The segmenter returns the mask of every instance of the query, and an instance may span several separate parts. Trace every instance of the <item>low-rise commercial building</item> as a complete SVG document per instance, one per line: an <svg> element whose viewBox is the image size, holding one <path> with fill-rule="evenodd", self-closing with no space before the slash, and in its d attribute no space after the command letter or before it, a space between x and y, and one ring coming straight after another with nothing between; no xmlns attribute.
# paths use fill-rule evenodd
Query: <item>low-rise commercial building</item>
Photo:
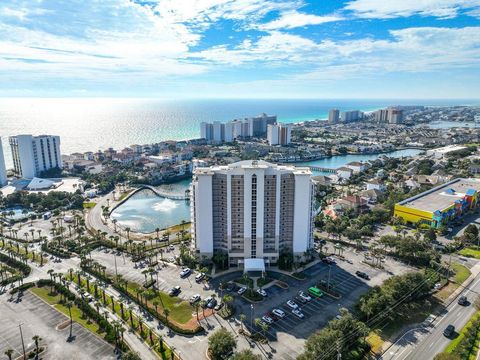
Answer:
<svg viewBox="0 0 480 360"><path fill-rule="evenodd" d="M394 215L403 219L408 223L413 224L426 224L434 228L438 228L443 225L448 225L450 222L462 217L469 211L478 206L478 195L480 191L480 179L456 179L395 204Z"/></svg>

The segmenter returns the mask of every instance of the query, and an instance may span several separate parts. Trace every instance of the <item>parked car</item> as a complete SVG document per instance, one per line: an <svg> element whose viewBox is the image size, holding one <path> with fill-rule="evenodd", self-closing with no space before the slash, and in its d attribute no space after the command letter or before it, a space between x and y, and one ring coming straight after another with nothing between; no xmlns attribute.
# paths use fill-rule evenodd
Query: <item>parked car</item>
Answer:
<svg viewBox="0 0 480 360"><path fill-rule="evenodd" d="M230 283L227 283L226 287L226 291L231 292L236 290L237 288L237 286L232 282L228 282Z"/></svg>
<svg viewBox="0 0 480 360"><path fill-rule="evenodd" d="M297 309L299 308L298 304L296 304L293 300L289 300L285 303L292 309Z"/></svg>
<svg viewBox="0 0 480 360"><path fill-rule="evenodd" d="M268 324L272 324L274 321L270 316L264 315L262 318L263 321Z"/></svg>
<svg viewBox="0 0 480 360"><path fill-rule="evenodd" d="M465 296L460 296L457 302L458 302L459 305L463 306L467 306L469 302L468 301L467 297Z"/></svg>
<svg viewBox="0 0 480 360"><path fill-rule="evenodd" d="M306 304L308 301L301 297L297 296L293 299L296 301L302 304Z"/></svg>
<svg viewBox="0 0 480 360"><path fill-rule="evenodd" d="M311 301L313 299L310 296L302 291L299 291L298 294L299 297L307 301Z"/></svg>
<svg viewBox="0 0 480 360"><path fill-rule="evenodd" d="M194 294L196 295L191 296L190 300L189 300L191 304L195 304L194 303L201 300L201 298L199 294Z"/></svg>
<svg viewBox="0 0 480 360"><path fill-rule="evenodd" d="M272 312L268 312L267 311L266 316L270 317L273 321L275 321L279 319L279 317Z"/></svg>
<svg viewBox="0 0 480 360"><path fill-rule="evenodd" d="M222 302L218 303L214 308L214 310L218 311L221 310L224 305L224 303Z"/></svg>
<svg viewBox="0 0 480 360"><path fill-rule="evenodd" d="M202 281L205 277L205 274L204 273L200 273L195 276L195 280L197 283Z"/></svg>
<svg viewBox="0 0 480 360"><path fill-rule="evenodd" d="M274 315L279 317L280 318L286 317L284 316L286 315L284 311L276 308L272 310L272 312Z"/></svg>
<svg viewBox="0 0 480 360"><path fill-rule="evenodd" d="M304 318L304 314L298 309L293 309L292 312L293 314L302 319Z"/></svg>
<svg viewBox="0 0 480 360"><path fill-rule="evenodd" d="M260 288L258 288L257 291L257 293L264 297L267 297L267 292L264 290Z"/></svg>
<svg viewBox="0 0 480 360"><path fill-rule="evenodd" d="M191 269L187 267L188 268L184 268L180 273L180 277L183 278L187 276L191 273Z"/></svg>
<svg viewBox="0 0 480 360"><path fill-rule="evenodd" d="M178 295L181 291L181 290L180 286L176 286L172 288L169 293L170 296L174 296Z"/></svg>
<svg viewBox="0 0 480 360"><path fill-rule="evenodd" d="M332 257L326 257L322 259L322 263L323 262L327 264L336 264L335 258L334 260Z"/></svg>
<svg viewBox="0 0 480 360"><path fill-rule="evenodd" d="M170 245L169 248L169 250L174 251L172 250L176 250L175 249L174 245Z"/></svg>
<svg viewBox="0 0 480 360"><path fill-rule="evenodd" d="M449 324L445 329L443 332L443 335L448 338L449 338L453 335L455 331L455 327L451 324Z"/></svg>
<svg viewBox="0 0 480 360"><path fill-rule="evenodd" d="M237 293L240 295L241 295L248 289L245 287L241 287L238 291Z"/></svg>
<svg viewBox="0 0 480 360"><path fill-rule="evenodd" d="M217 304L217 300L214 298L210 298L210 299L207 303L207 308L213 309Z"/></svg>
<svg viewBox="0 0 480 360"><path fill-rule="evenodd" d="M370 280L370 279L369 275L364 272L360 271L356 271L356 274L357 276L366 280Z"/></svg>

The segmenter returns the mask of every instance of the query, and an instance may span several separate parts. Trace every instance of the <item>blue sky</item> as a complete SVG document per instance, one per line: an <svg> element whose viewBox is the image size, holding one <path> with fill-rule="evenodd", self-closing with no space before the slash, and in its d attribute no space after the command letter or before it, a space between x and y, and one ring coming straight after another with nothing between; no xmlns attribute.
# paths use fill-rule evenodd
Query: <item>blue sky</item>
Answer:
<svg viewBox="0 0 480 360"><path fill-rule="evenodd" d="M183 98L227 97L302 98L480 98L480 0L153 0L1 0L0 5L0 96L121 96Z"/></svg>

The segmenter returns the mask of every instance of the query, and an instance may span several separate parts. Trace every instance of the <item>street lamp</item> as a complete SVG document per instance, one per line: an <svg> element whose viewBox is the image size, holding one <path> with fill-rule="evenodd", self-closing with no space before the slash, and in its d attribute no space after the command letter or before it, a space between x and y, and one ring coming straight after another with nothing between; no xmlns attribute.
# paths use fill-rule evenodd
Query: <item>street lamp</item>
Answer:
<svg viewBox="0 0 480 360"><path fill-rule="evenodd" d="M251 328L253 328L253 318L254 310L254 306L252 303L250 307L251 309Z"/></svg>

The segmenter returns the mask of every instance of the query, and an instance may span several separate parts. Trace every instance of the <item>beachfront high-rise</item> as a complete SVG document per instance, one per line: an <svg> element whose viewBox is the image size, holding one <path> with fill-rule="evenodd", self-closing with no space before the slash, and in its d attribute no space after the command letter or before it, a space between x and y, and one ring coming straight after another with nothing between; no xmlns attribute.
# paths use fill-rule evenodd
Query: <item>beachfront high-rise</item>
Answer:
<svg viewBox="0 0 480 360"><path fill-rule="evenodd" d="M54 168L62 169L62 162L60 150L60 136L44 135L37 136L27 135L17 135L9 138L14 166L14 172L17 176L28 179L34 178L47 170Z"/></svg>
<svg viewBox="0 0 480 360"><path fill-rule="evenodd" d="M7 182L7 176L5 163L3 150L1 138L0 139L0 187L4 186Z"/></svg>
<svg viewBox="0 0 480 360"><path fill-rule="evenodd" d="M338 109L331 109L329 112L328 118L328 122L334 124L334 123L338 123L340 118L340 113Z"/></svg>
<svg viewBox="0 0 480 360"><path fill-rule="evenodd" d="M192 235L197 256L211 258L217 251L228 254L230 265L243 264L246 259L264 259L267 264L276 263L282 253L301 256L313 246L312 231L312 209L313 185L310 168L271 164L264 161L256 161L246 160L223 166L215 166L195 169L192 182L191 201Z"/></svg>
<svg viewBox="0 0 480 360"><path fill-rule="evenodd" d="M237 119L224 123L216 121L212 123L202 122L200 125L200 129L201 137L212 143L231 142L236 139L241 138L255 137L260 138L265 138L267 135L267 129L268 125L277 123L277 119L276 115L268 115L264 113L258 116L241 120Z"/></svg>

